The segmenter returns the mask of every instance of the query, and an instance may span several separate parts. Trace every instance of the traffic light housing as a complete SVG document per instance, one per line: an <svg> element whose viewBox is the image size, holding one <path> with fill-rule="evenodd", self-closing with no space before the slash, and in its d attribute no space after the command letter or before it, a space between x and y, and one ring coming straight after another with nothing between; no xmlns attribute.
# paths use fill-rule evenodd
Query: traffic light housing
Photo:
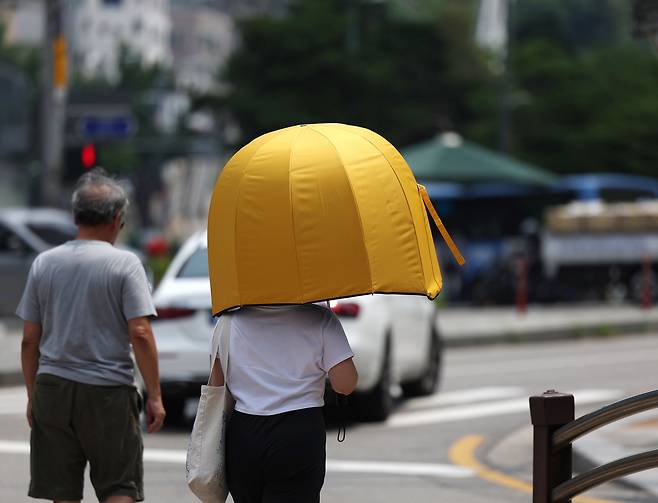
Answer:
<svg viewBox="0 0 658 503"><path fill-rule="evenodd" d="M98 165L99 154L98 145L91 143L67 147L64 154L63 179L66 182L74 182L83 174Z"/></svg>

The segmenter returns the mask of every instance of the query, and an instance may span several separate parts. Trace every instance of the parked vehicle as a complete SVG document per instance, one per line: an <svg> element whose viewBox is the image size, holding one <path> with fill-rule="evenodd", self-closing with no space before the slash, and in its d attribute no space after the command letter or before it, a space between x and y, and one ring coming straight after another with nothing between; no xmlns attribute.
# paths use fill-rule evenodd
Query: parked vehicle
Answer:
<svg viewBox="0 0 658 503"><path fill-rule="evenodd" d="M33 260L41 252L74 238L77 233L77 229L73 223L70 214L61 210L49 208L6 208L0 210L0 277L2 277L2 287L0 291L0 315L8 315L13 313L17 306L23 291L29 270Z"/></svg>
<svg viewBox="0 0 658 503"><path fill-rule="evenodd" d="M21 298L32 262L38 254L51 248L73 239L77 236L78 230L70 213L63 210L51 208L1 208L0 213L0 276L3 282L0 291L0 316L13 314ZM149 282L154 278L152 272L145 262L145 255L138 250L124 245L117 245L121 248L137 254L145 268Z"/></svg>
<svg viewBox="0 0 658 503"><path fill-rule="evenodd" d="M652 266L658 259L658 199L627 203L604 203L600 200L577 202L553 208L547 213L546 228L541 239L541 257L545 277L559 288L564 296L587 295L590 300L619 300L630 299L637 302L655 299L657 294L657 278Z"/></svg>
<svg viewBox="0 0 658 503"><path fill-rule="evenodd" d="M439 383L442 349L441 341L435 327L435 309L431 302L421 297L400 295L375 295L358 297L332 302L331 307L340 318L354 352L359 378L354 404L361 418L372 420L384 420L389 414L393 405L391 390L398 383L406 395L426 395L435 392ZM159 318L152 324L158 346L162 392L169 421L178 422L185 418L186 405L199 395L199 386L207 381L209 337L214 322L211 312L206 233L201 231L188 239L174 258L154 294Z"/></svg>
<svg viewBox="0 0 658 503"><path fill-rule="evenodd" d="M588 173L561 177L550 186L537 187L507 183L474 183L469 185L449 183L427 183L427 190L444 222L450 230L467 260L465 268L451 268L451 261L444 257L445 288L451 301L464 301L480 304L511 304L516 301L520 269L524 270L527 297L530 302L543 302L637 298L646 279L641 271L642 257L648 255L654 263L654 252L645 253L649 236L641 236L638 227L633 232L611 233L585 231L566 235L542 224L547 209L573 202L591 204L637 203L658 198L658 179L646 176L606 173Z"/></svg>

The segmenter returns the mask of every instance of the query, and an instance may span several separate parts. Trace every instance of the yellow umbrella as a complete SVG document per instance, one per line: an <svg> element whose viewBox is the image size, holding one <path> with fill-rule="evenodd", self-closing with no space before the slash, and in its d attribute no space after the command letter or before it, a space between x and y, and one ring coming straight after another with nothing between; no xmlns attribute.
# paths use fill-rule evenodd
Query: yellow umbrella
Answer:
<svg viewBox="0 0 658 503"><path fill-rule="evenodd" d="M341 124L311 124L285 128L260 136L238 151L226 164L215 186L208 218L208 245L213 314L238 306L266 304L298 304L372 293L422 294L432 299L438 295L442 281L426 211L426 206L459 263L463 265L463 259L432 207L424 187L417 184L411 170L397 150L386 140L368 129Z"/></svg>

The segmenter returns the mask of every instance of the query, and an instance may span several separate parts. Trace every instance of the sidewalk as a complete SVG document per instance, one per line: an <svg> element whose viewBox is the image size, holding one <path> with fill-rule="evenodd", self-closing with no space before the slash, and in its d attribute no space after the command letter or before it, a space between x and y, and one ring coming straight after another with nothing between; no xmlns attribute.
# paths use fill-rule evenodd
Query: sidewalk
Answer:
<svg viewBox="0 0 658 503"><path fill-rule="evenodd" d="M658 444L658 410L653 410L609 424L576 440L573 445L574 463L574 474L580 473L625 457L655 449ZM522 480L530 482L532 478L533 431L531 425L527 425L494 444L484 453L484 459L490 465L514 475ZM621 478L617 482L641 491L653 499L658 497L658 478L655 468ZM587 495L607 498L614 489L607 484L594 489ZM586 406L584 410L577 410L576 417L595 409Z"/></svg>
<svg viewBox="0 0 658 503"><path fill-rule="evenodd" d="M530 306L526 313L519 313L512 307L476 308L471 307L455 308L448 307L439 309L437 324L439 332L443 337L447 347L461 347L480 344L494 344L504 342L533 342L575 338L579 337L620 335L626 333L639 333L658 330L658 307L646 310L630 305L611 305L605 304L589 305L577 304L569 305Z"/></svg>
<svg viewBox="0 0 658 503"><path fill-rule="evenodd" d="M584 456L594 466L599 466L625 457L656 449L658 445L658 410L653 410L618 421L579 439L574 444L574 450ZM625 477L623 480L642 488L658 498L658 474L655 468Z"/></svg>

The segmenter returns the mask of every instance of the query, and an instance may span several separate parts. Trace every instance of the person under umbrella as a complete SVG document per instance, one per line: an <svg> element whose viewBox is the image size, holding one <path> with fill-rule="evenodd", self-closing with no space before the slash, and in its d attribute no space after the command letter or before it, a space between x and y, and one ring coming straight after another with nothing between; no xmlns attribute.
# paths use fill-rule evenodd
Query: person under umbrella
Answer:
<svg viewBox="0 0 658 503"><path fill-rule="evenodd" d="M226 480L235 503L318 503L324 479L326 433L321 410L327 376L333 390L344 396L354 392L358 379L352 351L339 320L323 301L372 293L407 293L436 298L441 288L441 278L426 208L459 262L464 261L430 204L425 188L418 186L405 160L389 142L367 129L339 124L313 124L287 128L260 136L237 152L224 167L215 187L209 211L208 245L213 314L222 316L229 327L224 356L228 353L226 376L216 353L209 385L226 386L236 402L226 430Z"/></svg>

